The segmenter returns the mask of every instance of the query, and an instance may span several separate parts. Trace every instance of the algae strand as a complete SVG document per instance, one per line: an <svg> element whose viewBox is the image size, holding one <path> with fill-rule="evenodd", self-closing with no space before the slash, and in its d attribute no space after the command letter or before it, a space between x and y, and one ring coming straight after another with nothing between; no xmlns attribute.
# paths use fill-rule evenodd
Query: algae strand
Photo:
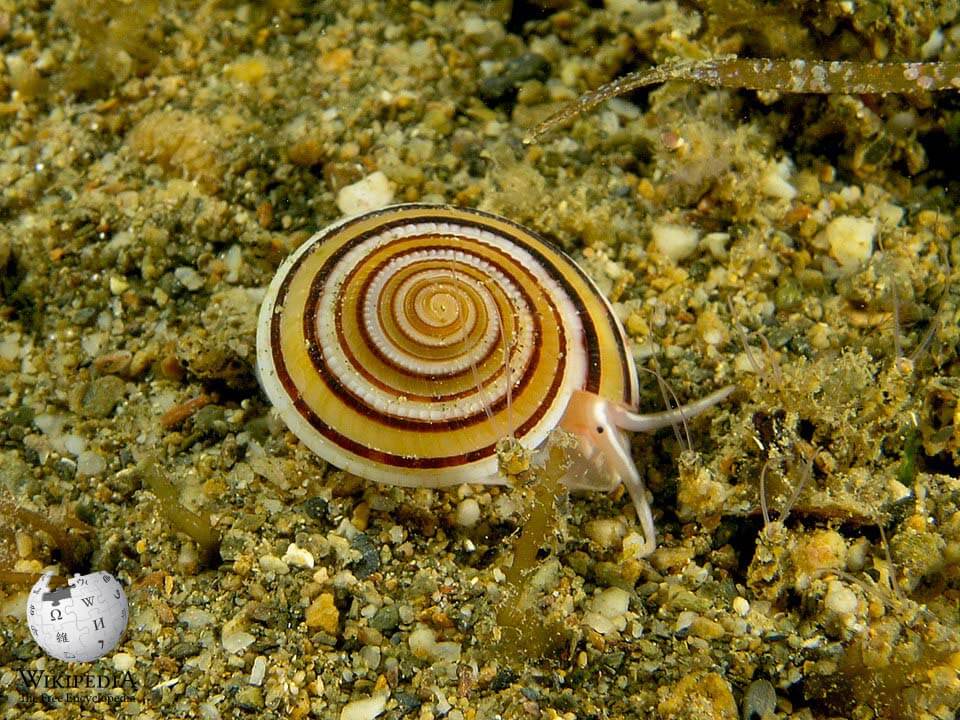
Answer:
<svg viewBox="0 0 960 720"><path fill-rule="evenodd" d="M497 622L501 631L501 646L530 659L540 658L557 646L565 637L562 623L544 616L538 606L538 594L530 581L539 564L538 553L553 537L561 520L561 512L558 507L566 493L562 480L569 466L568 443L555 432L548 442L545 461L542 466L532 465L530 472L532 479L524 490L525 509L521 534L514 544L512 565L504 569L506 579L504 583L505 598L497 613Z"/></svg>
<svg viewBox="0 0 960 720"><path fill-rule="evenodd" d="M184 506L179 498L179 493L175 486L161 474L155 461L148 459L139 464L139 472L147 488L156 495L160 502L162 514L176 530L185 534L197 543L201 561L206 566L212 566L219 558L220 535L210 522L209 514L205 512L195 513Z"/></svg>
<svg viewBox="0 0 960 720"><path fill-rule="evenodd" d="M531 144L547 132L592 109L604 101L649 85L670 81L689 81L717 87L801 94L866 94L915 93L924 91L960 89L960 62L910 62L904 63L837 61L782 60L755 58L720 57L697 61L672 61L631 73L584 94L571 104L537 125L522 138L525 144Z"/></svg>

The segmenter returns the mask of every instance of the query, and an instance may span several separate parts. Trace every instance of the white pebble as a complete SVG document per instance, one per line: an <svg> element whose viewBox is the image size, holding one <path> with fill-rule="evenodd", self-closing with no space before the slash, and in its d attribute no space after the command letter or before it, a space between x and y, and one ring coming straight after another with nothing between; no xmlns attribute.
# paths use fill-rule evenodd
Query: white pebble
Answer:
<svg viewBox="0 0 960 720"><path fill-rule="evenodd" d="M881 223L889 227L896 227L902 220L905 213L902 208L892 203L882 203L876 207L876 216L880 219Z"/></svg>
<svg viewBox="0 0 960 720"><path fill-rule="evenodd" d="M244 631L227 631L226 626L222 636L222 644L226 652L234 654L238 654L244 650L255 641L255 637Z"/></svg>
<svg viewBox="0 0 960 720"><path fill-rule="evenodd" d="M227 269L227 274L224 278L229 282L236 283L239 278L239 272L242 266L242 253L240 245L232 245L222 256Z"/></svg>
<svg viewBox="0 0 960 720"><path fill-rule="evenodd" d="M36 416L33 421L35 426L43 433L49 435L58 435L65 421L65 417L48 414L42 414Z"/></svg>
<svg viewBox="0 0 960 720"><path fill-rule="evenodd" d="M410 634L408 641L411 651L414 656L424 660L456 662L460 660L461 644L453 642L436 642L436 637L434 631L424 624L419 624Z"/></svg>
<svg viewBox="0 0 960 720"><path fill-rule="evenodd" d="M585 612L583 621L586 625L601 635L605 635L612 634L617 629L613 621L601 614L596 612Z"/></svg>
<svg viewBox="0 0 960 720"><path fill-rule="evenodd" d="M189 607L179 614L178 621L185 624L191 629L198 629L209 625L213 623L215 619L213 614L200 608L194 607Z"/></svg>
<svg viewBox="0 0 960 720"><path fill-rule="evenodd" d="M238 616L226 622L222 628L221 641L224 648L227 652L236 654L241 652L254 642L256 638L242 629L243 625L243 616Z"/></svg>
<svg viewBox="0 0 960 720"><path fill-rule="evenodd" d="M256 686L262 685L265 676L267 665L265 656L260 655L256 657L253 664L249 680L249 684Z"/></svg>
<svg viewBox="0 0 960 720"><path fill-rule="evenodd" d="M408 643L411 651L414 656L421 659L428 659L432 654L436 644L435 632L426 625L420 624L409 634Z"/></svg>
<svg viewBox="0 0 960 720"><path fill-rule="evenodd" d="M288 564L303 568L313 568L315 563L313 554L291 542L281 560Z"/></svg>
<svg viewBox="0 0 960 720"><path fill-rule="evenodd" d="M728 254L726 246L730 239L730 234L723 232L713 232L706 235L703 239L703 244L714 257L719 260L725 260Z"/></svg>
<svg viewBox="0 0 960 720"><path fill-rule="evenodd" d="M841 617L849 617L856 611L858 604L858 600L856 594L838 581L831 581L828 586L828 590L824 599L824 605L826 610Z"/></svg>
<svg viewBox="0 0 960 720"><path fill-rule="evenodd" d="M472 498L466 498L459 503L456 510L456 524L462 527L473 527L479 521L480 515L480 508L476 499Z"/></svg>
<svg viewBox="0 0 960 720"><path fill-rule="evenodd" d="M622 519L618 518L602 518L589 521L586 525L585 530L585 535L602 549L608 549L612 548L619 543L626 533L626 526Z"/></svg>
<svg viewBox="0 0 960 720"><path fill-rule="evenodd" d="M78 456L86 450L86 441L80 436L72 434L67 434L62 437L63 446L71 455Z"/></svg>
<svg viewBox="0 0 960 720"><path fill-rule="evenodd" d="M665 223L655 223L650 230L655 245L660 252L675 261L679 261L688 257L696 250L699 240L699 232L694 228L687 226Z"/></svg>
<svg viewBox="0 0 960 720"><path fill-rule="evenodd" d="M876 231L876 224L874 220L866 218L847 216L841 216L834 219L829 223L824 231L830 254L839 264L843 270L849 271L855 269L858 265L871 257L873 250L873 244Z"/></svg>
<svg viewBox="0 0 960 720"><path fill-rule="evenodd" d="M289 572L289 568L286 562L280 558L270 554L259 557L259 563L260 567L263 571L268 573L272 572L278 575L284 575Z"/></svg>
<svg viewBox="0 0 960 720"><path fill-rule="evenodd" d="M7 334L0 339L0 358L10 361L14 360L19 356L21 348L19 343L21 337L19 333L14 332Z"/></svg>
<svg viewBox="0 0 960 720"><path fill-rule="evenodd" d="M792 171L792 164L786 160L773 166L761 177L760 184L761 191L766 195L775 198L787 200L792 200L797 194L796 188L790 183L788 179Z"/></svg>
<svg viewBox="0 0 960 720"><path fill-rule="evenodd" d="M683 611L678 615L674 629L676 633L681 633L689 629L693 622L697 617L697 613L690 611Z"/></svg>
<svg viewBox="0 0 960 720"><path fill-rule="evenodd" d="M360 653L361 658L368 668L375 670L379 667L382 655L380 647L368 645L361 648Z"/></svg>
<svg viewBox="0 0 960 720"><path fill-rule="evenodd" d="M487 23L485 19L478 16L472 15L465 18L462 24L463 33L468 36L477 36L481 35L486 31Z"/></svg>
<svg viewBox="0 0 960 720"><path fill-rule="evenodd" d="M637 561L641 560L646 554L646 542L642 535L633 530L624 537L622 544L621 560L626 561L628 560Z"/></svg>
<svg viewBox="0 0 960 720"><path fill-rule="evenodd" d="M84 451L79 456L77 460L77 473L81 476L96 476L101 474L106 470L107 464L105 459L95 451Z"/></svg>
<svg viewBox="0 0 960 720"><path fill-rule="evenodd" d="M944 34L940 28L934 28L931 32L927 40L920 48L921 56L922 60L929 60L939 54L943 47L944 43Z"/></svg>
<svg viewBox="0 0 960 720"><path fill-rule="evenodd" d="M119 672L127 672L133 668L135 664L135 659L132 655L122 652L114 654L112 658L114 669Z"/></svg>
<svg viewBox="0 0 960 720"><path fill-rule="evenodd" d="M745 617L749 612L751 603L741 596L737 596L732 603L733 610L742 617Z"/></svg>
<svg viewBox="0 0 960 720"><path fill-rule="evenodd" d="M196 291L203 287L203 279L200 275L194 268L186 266L179 266L174 271L174 277L189 291Z"/></svg>
<svg viewBox="0 0 960 720"><path fill-rule="evenodd" d="M382 171L377 171L357 182L342 188L337 195L336 203L341 212L347 215L361 214L387 206L393 201L393 190L387 177Z"/></svg>
<svg viewBox="0 0 960 720"><path fill-rule="evenodd" d="M340 720L371 720L377 717L384 711L387 699L387 695L384 694L353 701L344 706L340 715Z"/></svg>
<svg viewBox="0 0 960 720"><path fill-rule="evenodd" d="M616 587L611 587L602 591L593 598L592 605L592 609L597 612L612 620L617 620L622 618L627 611L629 604L630 595L623 589Z"/></svg>
<svg viewBox="0 0 960 720"><path fill-rule="evenodd" d="M461 644L450 641L437 642L433 653L433 659L437 661L444 661L452 663L459 662L461 655Z"/></svg>
<svg viewBox="0 0 960 720"><path fill-rule="evenodd" d="M104 334L100 332L93 332L83 336L80 341L82 349L91 357L95 357L99 355L106 339Z"/></svg>

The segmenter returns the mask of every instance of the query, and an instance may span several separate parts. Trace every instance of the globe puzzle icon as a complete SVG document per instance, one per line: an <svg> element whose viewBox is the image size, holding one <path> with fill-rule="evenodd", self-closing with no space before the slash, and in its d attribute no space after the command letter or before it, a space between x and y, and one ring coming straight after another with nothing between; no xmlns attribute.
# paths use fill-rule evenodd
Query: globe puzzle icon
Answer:
<svg viewBox="0 0 960 720"><path fill-rule="evenodd" d="M33 587L28 598L27 617L30 632L37 643L52 657L71 662L87 662L96 660L112 650L120 640L128 621L128 602L120 583L108 572L97 572L84 575L74 575L68 586L50 590L49 585L52 574L45 574Z"/></svg>

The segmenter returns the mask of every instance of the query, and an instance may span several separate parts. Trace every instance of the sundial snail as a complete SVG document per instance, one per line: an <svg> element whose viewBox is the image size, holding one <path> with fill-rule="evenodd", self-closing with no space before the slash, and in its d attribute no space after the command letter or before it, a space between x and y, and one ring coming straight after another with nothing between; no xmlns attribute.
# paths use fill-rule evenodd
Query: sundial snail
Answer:
<svg viewBox="0 0 960 720"><path fill-rule="evenodd" d="M304 444L331 464L372 481L409 486L434 487L470 482L498 483L497 443L509 432L527 449L537 448L558 425L578 437L584 456L598 468L595 479L570 479L571 489L610 490L623 481L636 507L649 553L655 546L654 524L641 476L633 463L624 431L651 431L693 416L724 399L733 389L727 387L687 406L652 415L637 415L638 381L624 331L607 300L571 258L530 230L493 214L442 205L409 204L393 206L341 220L313 235L283 262L262 300L257 333L257 361L260 383L284 422Z"/></svg>

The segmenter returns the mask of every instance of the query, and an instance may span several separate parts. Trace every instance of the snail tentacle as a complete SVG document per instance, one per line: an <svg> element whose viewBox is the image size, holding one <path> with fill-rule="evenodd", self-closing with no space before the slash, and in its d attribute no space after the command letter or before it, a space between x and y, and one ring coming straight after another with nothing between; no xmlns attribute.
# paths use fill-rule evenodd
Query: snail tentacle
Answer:
<svg viewBox="0 0 960 720"><path fill-rule="evenodd" d="M736 386L726 386L696 401L665 411L647 414L636 413L623 406L613 406L609 412L610 418L614 425L624 430L635 432L652 432L670 426L679 424L700 414L721 402L734 392Z"/></svg>

